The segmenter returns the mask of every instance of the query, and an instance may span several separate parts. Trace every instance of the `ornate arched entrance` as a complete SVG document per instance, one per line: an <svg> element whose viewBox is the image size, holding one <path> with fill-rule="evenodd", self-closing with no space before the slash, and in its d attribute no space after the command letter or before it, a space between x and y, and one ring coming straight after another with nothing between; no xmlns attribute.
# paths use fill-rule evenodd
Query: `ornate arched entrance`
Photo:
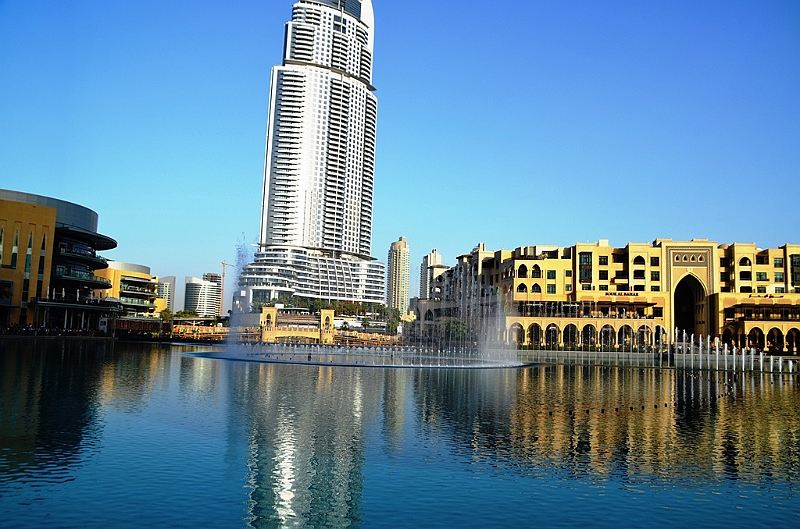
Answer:
<svg viewBox="0 0 800 529"><path fill-rule="evenodd" d="M706 326L705 305L706 293L705 289L699 280L694 275L687 275L678 284L674 291L673 306L674 322L674 326L690 335L700 336L706 334Z"/></svg>

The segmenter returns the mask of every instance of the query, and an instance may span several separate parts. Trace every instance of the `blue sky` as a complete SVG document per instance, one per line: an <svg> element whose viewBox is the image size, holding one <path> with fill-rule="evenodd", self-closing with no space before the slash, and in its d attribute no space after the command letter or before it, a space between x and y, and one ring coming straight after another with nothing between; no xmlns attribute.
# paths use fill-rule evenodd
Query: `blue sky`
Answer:
<svg viewBox="0 0 800 529"><path fill-rule="evenodd" d="M401 2L374 0L376 27L374 80L380 105L372 254L384 262L389 244L403 234L409 241L415 266L434 247L451 263L481 241L494 250L532 244L568 245L605 238L616 246L662 238L754 242L763 247L800 242L800 3L795 1L584 1L500 3L408 0ZM187 0L52 1L0 0L0 187L72 200L99 212L99 229L120 244L105 257L151 266L153 274L182 276L221 271L220 261L236 262L236 243L257 241L270 68L280 62L284 25L291 13L292 0L235 1Z"/></svg>

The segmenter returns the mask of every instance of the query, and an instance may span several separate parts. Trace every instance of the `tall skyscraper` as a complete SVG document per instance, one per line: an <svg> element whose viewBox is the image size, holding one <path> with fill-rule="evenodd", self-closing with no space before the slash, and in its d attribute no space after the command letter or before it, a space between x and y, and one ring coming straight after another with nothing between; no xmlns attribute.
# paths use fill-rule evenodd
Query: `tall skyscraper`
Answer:
<svg viewBox="0 0 800 529"><path fill-rule="evenodd" d="M398 309L401 315L405 315L408 310L409 296L410 250L405 237L401 236L399 240L391 244L388 254L387 262L388 268L387 293L387 307Z"/></svg>
<svg viewBox="0 0 800 529"><path fill-rule="evenodd" d="M300 0L293 5L292 18L286 25L283 64L272 69L267 129L259 245L253 262L242 270L236 306L248 307L284 296L368 302L383 302L385 266L370 256L371 248L377 109L372 78L374 16L371 0Z"/></svg>
<svg viewBox="0 0 800 529"><path fill-rule="evenodd" d="M224 290L224 286L222 282L222 275L215 273L205 273L202 278L204 281L208 281L216 284L219 288L219 296L218 294L219 301L217 305L216 311L216 315L223 316L222 311L222 291Z"/></svg>
<svg viewBox="0 0 800 529"><path fill-rule="evenodd" d="M214 317L219 315L219 308L221 300L221 288L220 284L213 281L187 276L185 279L185 293L184 310L188 311L195 310L200 317Z"/></svg>

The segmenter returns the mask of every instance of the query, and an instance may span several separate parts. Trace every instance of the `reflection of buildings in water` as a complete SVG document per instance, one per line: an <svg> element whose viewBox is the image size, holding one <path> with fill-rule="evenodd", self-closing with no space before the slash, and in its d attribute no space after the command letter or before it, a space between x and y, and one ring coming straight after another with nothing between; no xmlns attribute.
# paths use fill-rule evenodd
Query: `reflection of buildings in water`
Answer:
<svg viewBox="0 0 800 529"><path fill-rule="evenodd" d="M418 412L428 429L450 432L458 445L476 457L506 455L505 462L524 472L550 468L585 478L615 476L623 481L633 478L690 482L735 478L762 481L768 464L771 472L789 480L800 466L800 399L795 378L726 373L577 366L551 366L496 372L494 382L480 379L480 372L422 371L416 373Z"/></svg>
<svg viewBox="0 0 800 529"><path fill-rule="evenodd" d="M405 407L407 402L406 387L407 380L406 376L407 370L403 369L394 370L388 368L384 373L383 398L383 418L384 432L389 443L393 446L397 447L401 441L403 428L405 423Z"/></svg>
<svg viewBox="0 0 800 529"><path fill-rule="evenodd" d="M239 369L231 369L231 428L248 437L248 485L250 489L248 508L251 526L291 524L301 526L336 526L347 520L358 520L363 485L364 423L370 417L377 418L380 412L383 377L381 370L263 364L248 364Z"/></svg>
<svg viewBox="0 0 800 529"><path fill-rule="evenodd" d="M800 419L795 412L800 402L797 392L787 384L786 391L775 391L767 377L681 370L627 369L592 367L560 367L520 370L519 404L511 413L510 443L514 453L535 464L565 465L576 473L628 477L650 476L672 480L723 479L735 475L744 479L761 480L764 474L755 461L767 461L786 472L796 467L800 453Z"/></svg>
<svg viewBox="0 0 800 529"><path fill-rule="evenodd" d="M0 445L5 449L0 452L0 484L8 483L20 478L42 475L40 479L50 482L66 479L72 467L81 461L80 453L91 447L98 436L96 390L101 363L97 359L108 354L109 344L55 341L9 340L3 342L3 351L0 355Z"/></svg>
<svg viewBox="0 0 800 529"><path fill-rule="evenodd" d="M129 412L141 412L154 387L168 387L168 382L172 357L167 349L159 352L159 344L151 344L112 342L114 361L103 363L100 374L100 381L98 385L98 401L102 406Z"/></svg>
<svg viewBox="0 0 800 529"><path fill-rule="evenodd" d="M517 371L513 369L425 369L414 371L414 396L417 401L417 411L426 428L432 431L442 428L451 428L455 437L466 437L471 445L478 447L493 445L498 438L508 437L499 431L508 429L508 411L513 409L517 394Z"/></svg>
<svg viewBox="0 0 800 529"><path fill-rule="evenodd" d="M189 356L181 356L179 362L179 388L182 398L194 401L215 402L220 398L220 361L203 361Z"/></svg>

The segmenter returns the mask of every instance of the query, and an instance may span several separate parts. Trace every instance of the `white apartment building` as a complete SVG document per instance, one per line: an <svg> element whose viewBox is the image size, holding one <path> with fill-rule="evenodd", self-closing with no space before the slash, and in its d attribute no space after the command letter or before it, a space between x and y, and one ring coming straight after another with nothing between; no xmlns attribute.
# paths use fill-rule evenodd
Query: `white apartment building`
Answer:
<svg viewBox="0 0 800 529"><path fill-rule="evenodd" d="M383 303L385 267L371 256L377 103L372 84L373 36L374 18L371 0L300 0L293 5L292 18L286 25L283 64L272 68L266 143L259 246L253 262L242 271L234 305L246 313L255 303L273 300L280 295Z"/></svg>
<svg viewBox="0 0 800 529"><path fill-rule="evenodd" d="M187 276L185 279L185 293L184 310L189 311L195 310L200 317L213 317L218 316L219 308L221 300L221 286L217 283L198 278Z"/></svg>

